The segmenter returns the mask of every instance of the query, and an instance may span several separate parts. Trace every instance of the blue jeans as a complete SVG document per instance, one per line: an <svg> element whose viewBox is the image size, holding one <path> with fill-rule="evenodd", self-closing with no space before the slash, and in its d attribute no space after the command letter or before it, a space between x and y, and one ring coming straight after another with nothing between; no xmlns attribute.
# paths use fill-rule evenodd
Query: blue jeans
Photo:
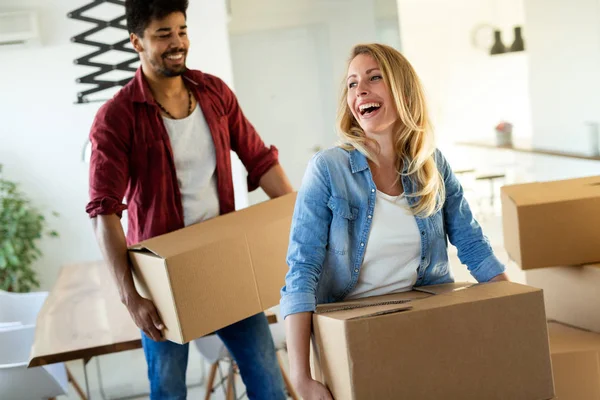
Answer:
<svg viewBox="0 0 600 400"><path fill-rule="evenodd" d="M216 332L223 342L238 365L249 399L266 400L278 400L285 399L283 378L280 371L268 322L263 312L226 327ZM142 342L148 367L148 375L150 383L150 400L179 400L186 399L187 394L186 379L186 371L188 362L189 344L180 345L169 341L159 342L154 341L142 333Z"/></svg>

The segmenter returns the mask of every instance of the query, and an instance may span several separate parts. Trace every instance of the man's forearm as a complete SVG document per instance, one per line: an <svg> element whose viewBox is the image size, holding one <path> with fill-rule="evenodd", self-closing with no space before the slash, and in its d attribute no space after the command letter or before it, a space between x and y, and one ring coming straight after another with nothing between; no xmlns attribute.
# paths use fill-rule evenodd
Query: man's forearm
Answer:
<svg viewBox="0 0 600 400"><path fill-rule="evenodd" d="M270 198L276 198L295 191L294 190L289 180L282 167L277 163L262 176L259 182L260 186Z"/></svg>
<svg viewBox="0 0 600 400"><path fill-rule="evenodd" d="M110 215L100 215L92 219L94 229L99 246L110 271L115 281L122 302L126 304L133 298L139 296L135 287L132 273L129 262L125 235L119 219L115 214Z"/></svg>

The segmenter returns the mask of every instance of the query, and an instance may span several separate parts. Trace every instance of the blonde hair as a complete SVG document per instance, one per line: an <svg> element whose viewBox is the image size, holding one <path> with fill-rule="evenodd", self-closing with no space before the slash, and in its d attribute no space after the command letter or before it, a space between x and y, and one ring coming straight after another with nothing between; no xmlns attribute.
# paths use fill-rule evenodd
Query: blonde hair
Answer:
<svg viewBox="0 0 600 400"><path fill-rule="evenodd" d="M384 81L391 93L400 119L395 126L393 139L397 157L398 180L403 173L402 166L406 168L406 175L411 177L417 186L415 192L406 196L417 197L418 201L412 208L413 213L421 217L428 217L440 210L443 205L445 194L443 179L437 168L434 157L435 147L433 134L428 116L424 93L419 78L408 60L399 52L391 47L380 44L361 44L354 47L348 64L358 55L365 54L373 57L381 69ZM337 124L341 140L341 147L347 150L358 150L377 165L377 159L368 144L379 148L375 141L367 137L347 104L348 87L345 83L339 107Z"/></svg>

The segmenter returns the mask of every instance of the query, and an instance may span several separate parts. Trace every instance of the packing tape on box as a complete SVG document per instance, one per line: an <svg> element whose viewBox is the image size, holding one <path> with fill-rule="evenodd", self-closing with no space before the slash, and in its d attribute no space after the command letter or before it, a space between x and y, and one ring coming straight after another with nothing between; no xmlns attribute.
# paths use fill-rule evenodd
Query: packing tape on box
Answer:
<svg viewBox="0 0 600 400"><path fill-rule="evenodd" d="M393 300L370 303L363 303L349 304L336 307L322 307L321 309L317 308L314 313L317 314L323 314L341 311L351 310L370 307L382 306L400 304L406 304L418 299L401 299L399 300ZM477 285L477 283L467 285L441 292L434 290L428 290L427 287L413 287L412 291L420 292L432 295L437 295L454 292L470 288ZM361 318L398 312L412 309L412 305L405 305L405 306L377 312L359 317L355 318Z"/></svg>
<svg viewBox="0 0 600 400"><path fill-rule="evenodd" d="M317 314L323 314L333 312L363 308L376 306L380 306L398 304L404 304L413 301L410 299L404 299L398 300L385 301L373 303L368 303L347 305L338 307L327 308L323 310L318 309L314 312Z"/></svg>
<svg viewBox="0 0 600 400"><path fill-rule="evenodd" d="M450 293L458 291L467 289L478 285L478 283L472 283L474 284L467 285L457 288L455 288L451 290L447 290L442 292L438 292L434 290L429 290L428 291L427 286L419 287L413 287L412 291L415 291L429 294L433 295L437 295L446 293Z"/></svg>

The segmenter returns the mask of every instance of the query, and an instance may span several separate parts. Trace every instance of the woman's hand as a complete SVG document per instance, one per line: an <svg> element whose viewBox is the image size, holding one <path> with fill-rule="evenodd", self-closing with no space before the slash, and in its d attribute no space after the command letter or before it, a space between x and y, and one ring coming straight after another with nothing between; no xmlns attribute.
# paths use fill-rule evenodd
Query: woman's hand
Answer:
<svg viewBox="0 0 600 400"><path fill-rule="evenodd" d="M510 280L506 273L502 273L489 280L489 282L495 282L506 281L510 281Z"/></svg>
<svg viewBox="0 0 600 400"><path fill-rule="evenodd" d="M301 397L306 400L333 400L329 390L322 384L312 379L311 375L309 362L310 346L310 339L312 323L312 312L303 312L289 315L285 319L287 343L287 347L290 365L290 376L293 386Z"/></svg>
<svg viewBox="0 0 600 400"><path fill-rule="evenodd" d="M295 383L294 387L300 396L305 400L333 400L332 396L328 389L321 383L312 379L306 379L306 380Z"/></svg>

